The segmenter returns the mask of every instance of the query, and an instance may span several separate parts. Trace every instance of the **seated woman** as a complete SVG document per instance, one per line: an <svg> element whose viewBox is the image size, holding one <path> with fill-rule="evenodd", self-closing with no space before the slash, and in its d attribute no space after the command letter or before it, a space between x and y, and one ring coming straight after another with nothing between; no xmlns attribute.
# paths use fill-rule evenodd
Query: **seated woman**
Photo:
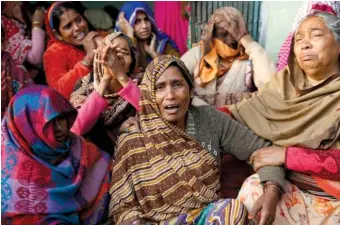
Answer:
<svg viewBox="0 0 340 225"><path fill-rule="evenodd" d="M120 10L121 12L118 18L116 26L116 30L121 31L131 38L139 54L139 58L137 64L139 70L144 72L149 62L156 57L163 54L168 55L180 56L177 46L173 40L167 35L160 30L158 28L155 22L152 10L150 8L146 3L139 1L135 1L133 2L126 2Z"/></svg>
<svg viewBox="0 0 340 225"><path fill-rule="evenodd" d="M79 135L84 135L99 147L112 154L118 137L120 125L130 116L134 116L139 107L138 103L140 96L140 92L138 87L132 79L134 78L133 73L136 63L136 55L130 39L120 31L109 35L105 38L102 45L97 48L96 59L94 63L94 72L78 80L70 100L74 107L78 108L80 116L71 130ZM104 55L109 57L103 58Z"/></svg>
<svg viewBox="0 0 340 225"><path fill-rule="evenodd" d="M276 208L275 224L289 225L298 224L338 224L340 212L340 115L340 65L339 61L340 49L340 19L332 14L319 12L303 19L294 34L288 65L285 69L279 72L262 88L251 98L229 107L233 115L237 120L246 125L258 135L273 142L277 147L263 149L251 156L256 168L266 165L284 166L288 171L287 180L284 187L285 193ZM263 188L256 175L249 178L244 184L240 192L238 199L244 203L249 211L253 211L252 215L260 209L255 203L263 192ZM275 216L275 207L273 207L271 214Z"/></svg>
<svg viewBox="0 0 340 225"><path fill-rule="evenodd" d="M78 7L74 3L68 2L57 2L52 4L47 14L46 23L46 27L50 40L43 59L45 72L48 85L54 88L62 94L65 98L69 99L75 84L78 79L84 77L92 71L92 66L94 55L93 50L97 48L97 43L100 39L97 32L92 31L92 26L88 23Z"/></svg>
<svg viewBox="0 0 340 225"><path fill-rule="evenodd" d="M19 91L11 101L1 126L2 133L1 152L1 220L6 224L98 224L103 219L108 205L110 176L111 158L108 154L100 150L94 145L85 141L84 139L69 132L77 112L68 101L53 89L38 85L33 85Z"/></svg>
<svg viewBox="0 0 340 225"><path fill-rule="evenodd" d="M244 208L237 201L229 199L222 199L219 194L219 174L218 165L221 154L230 153L243 160L248 159L251 153L262 147L270 145L270 143L256 136L249 130L223 113L210 106L195 107L190 105L194 86L192 78L182 61L172 56L158 56L148 66L141 84L140 117L141 131L128 133L121 136L117 150L115 154L110 192L111 198L109 212L109 217L113 217L116 224L145 224L144 222L167 224L214 224L220 221L226 225L230 214L237 215L233 220L233 224L245 224ZM284 179L283 167L264 167L259 170L262 182L269 184L265 194L272 202L263 201L259 204L276 204L275 198L279 199L279 189Z"/></svg>
<svg viewBox="0 0 340 225"><path fill-rule="evenodd" d="M5 32L1 26L1 120L4 115L8 105L11 99L20 89L33 83L30 75L25 67L13 60L9 53L5 51L7 43L5 39Z"/></svg>
<svg viewBox="0 0 340 225"><path fill-rule="evenodd" d="M263 48L248 34L242 14L237 9L230 7L224 7L216 10L209 20L203 31L201 40L198 46L191 49L181 57L190 72L194 77L195 83L195 88L193 104L198 106L199 105L209 104L218 107L228 104L233 104L241 100L244 92L249 93L254 91L259 87L269 81L271 75L275 73L275 65L269 58Z"/></svg>
<svg viewBox="0 0 340 225"><path fill-rule="evenodd" d="M193 103L195 106L209 104L218 107L228 104L233 104L242 100L243 97L250 97L251 93L268 81L271 75L275 73L275 66L261 46L248 34L242 14L237 9L230 7L223 7L215 11L204 28L201 40L198 46L191 49L181 57L192 75L195 77L195 87ZM222 192L223 196L236 198L238 191L245 179L253 173L253 169L243 161L238 160L229 155L225 155L222 162L221 175Z"/></svg>

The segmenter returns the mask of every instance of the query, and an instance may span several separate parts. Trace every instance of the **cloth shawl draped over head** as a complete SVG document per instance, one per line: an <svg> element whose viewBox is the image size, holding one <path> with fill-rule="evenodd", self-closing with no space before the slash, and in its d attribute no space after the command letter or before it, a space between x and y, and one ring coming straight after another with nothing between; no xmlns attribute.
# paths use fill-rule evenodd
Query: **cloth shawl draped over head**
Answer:
<svg viewBox="0 0 340 225"><path fill-rule="evenodd" d="M250 98L239 103L228 107L236 119L247 126L256 134L265 139L272 141L273 144L285 147L292 146L302 147L314 149L340 149L340 74L334 74L318 85L312 87L307 80L306 76L296 61L293 51L293 40L290 53L288 66L283 70L276 73L268 83ZM321 178L314 177L318 185L328 193L335 192L327 190L321 183ZM338 182L336 189L340 194L340 182Z"/></svg>
<svg viewBox="0 0 340 225"><path fill-rule="evenodd" d="M67 100L54 90L45 86L34 85L21 90L12 98L1 127L2 132L1 155L1 183L1 201L2 221L8 224L50 224L54 222L72 224L98 224L102 219L107 208L111 161L109 155L101 151L94 145L86 142L79 136L70 135L67 141L63 143L58 143L55 138L52 120L62 115L67 118L69 127L71 127L77 112Z"/></svg>
<svg viewBox="0 0 340 225"><path fill-rule="evenodd" d="M219 172L215 158L191 137L182 130L166 121L159 110L155 98L155 85L157 80L168 67L173 65L179 67L190 86L194 83L183 62L173 56L159 56L152 61L147 68L142 81L140 106L142 110L140 114L141 132L128 134L121 137L115 159L112 176L112 181L110 191L111 199L109 211L109 216L113 216L117 224L123 221L132 221L137 218L146 218L147 220L160 222L205 206L219 198Z"/></svg>
<svg viewBox="0 0 340 225"><path fill-rule="evenodd" d="M137 1L133 1L129 2L126 2L119 11L125 13L125 17L129 23L133 26L134 26L137 14L140 11L145 13L149 19L151 23L152 27L152 32L154 32L156 36L157 40L157 42L156 51L161 54L163 53L166 47L166 44L169 43L172 47L178 51L179 51L175 42L166 34L161 31L156 24L153 13L149 6L145 2ZM118 26L118 21L117 19L116 26L116 30L120 31L119 24Z"/></svg>
<svg viewBox="0 0 340 225"><path fill-rule="evenodd" d="M104 126L110 126L122 122L130 116L133 116L135 113L133 106L132 106L120 96L116 92L116 94L108 96L107 98L109 102L109 107L106 108L102 114L104 119ZM92 72L86 76L78 80L75 86L74 91L71 95L70 101L74 107L79 108L84 104L87 98L94 90L93 81L94 83L94 77ZM136 57L135 50L130 39L125 35L121 32L114 32L104 38L104 44L109 45L115 38L122 37L127 40L129 45L132 59L132 62L128 73L131 77L135 68L136 62ZM98 71L103 74L103 69Z"/></svg>
<svg viewBox="0 0 340 225"><path fill-rule="evenodd" d="M208 22L205 26L203 30L201 40L199 44L201 48L202 56L199 69L199 77L195 77L196 83L203 85L210 82L218 76L224 75L231 67L233 63L236 59L245 60L249 58L249 57L245 52L244 48L239 42L236 50L225 44L223 45L221 41L214 39L214 28L219 27L225 27L229 26L228 17L224 16L230 12L238 9L230 7L224 7L216 10L210 18Z"/></svg>
<svg viewBox="0 0 340 225"><path fill-rule="evenodd" d="M277 66L277 70L280 71L286 67L288 63L288 59L291 47L291 44L293 39L293 35L295 31L298 27L302 20L310 14L320 11L322 12L326 12L330 13L334 15L340 16L340 1L309 1L307 2L303 2L302 5L298 11L295 18L293 23L292 30L288 35L280 49L278 56Z"/></svg>
<svg viewBox="0 0 340 225"><path fill-rule="evenodd" d="M57 37L52 33L53 29L57 29L59 28L55 28L53 23L53 19L52 17L55 10L56 9L62 4L65 3L62 1L58 1L54 3L53 3L48 10L45 17L45 23L46 31L49 37L49 40L47 46L48 47L53 44L53 43L57 41L62 42L57 39Z"/></svg>
<svg viewBox="0 0 340 225"><path fill-rule="evenodd" d="M60 40L54 35L52 31L55 29L57 30L58 28L54 26L53 15L53 14L58 7L63 4L67 3L68 1L56 1L58 2L54 2L47 11L45 18L45 23L46 31L49 37L49 42L48 40L47 48L55 42L59 42L64 44L67 45L72 46L72 45ZM94 28L84 15L81 15L86 21L88 25L90 31L94 29ZM68 2L70 3L72 3L72 2ZM75 48L74 45L73 47Z"/></svg>

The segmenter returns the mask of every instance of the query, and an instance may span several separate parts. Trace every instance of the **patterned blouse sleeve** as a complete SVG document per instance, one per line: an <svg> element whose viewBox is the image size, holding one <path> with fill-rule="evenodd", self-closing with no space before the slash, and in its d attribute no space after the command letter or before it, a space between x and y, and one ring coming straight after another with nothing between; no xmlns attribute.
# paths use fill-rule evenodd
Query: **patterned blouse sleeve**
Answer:
<svg viewBox="0 0 340 225"><path fill-rule="evenodd" d="M327 179L340 181L340 149L319 150L315 150L295 147L288 147L286 153L285 165L287 169L307 174L311 175L315 175Z"/></svg>

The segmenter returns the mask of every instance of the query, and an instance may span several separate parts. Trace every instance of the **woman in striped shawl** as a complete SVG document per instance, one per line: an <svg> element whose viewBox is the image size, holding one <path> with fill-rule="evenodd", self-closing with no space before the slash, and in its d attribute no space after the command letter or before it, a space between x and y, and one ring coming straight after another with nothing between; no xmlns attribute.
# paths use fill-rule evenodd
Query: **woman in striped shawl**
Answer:
<svg viewBox="0 0 340 225"><path fill-rule="evenodd" d="M140 115L140 123L141 131L124 134L120 138L113 168L112 181L110 191L111 198L109 216L118 224L247 224L245 207L237 201L232 199L221 199L219 189L219 172L218 165L222 154L227 153L235 155L239 159L246 160L256 150L262 147L270 145L270 143L258 137L245 127L211 106L202 106L196 107L190 105L193 89L193 80L182 61L173 56L161 56L154 59L149 65L144 75L141 86ZM284 178L284 172L282 168L276 167L263 167L258 172L262 180L267 186L264 201L262 198L262 210L273 208L280 198L280 188L283 184ZM265 224L271 223L269 216Z"/></svg>

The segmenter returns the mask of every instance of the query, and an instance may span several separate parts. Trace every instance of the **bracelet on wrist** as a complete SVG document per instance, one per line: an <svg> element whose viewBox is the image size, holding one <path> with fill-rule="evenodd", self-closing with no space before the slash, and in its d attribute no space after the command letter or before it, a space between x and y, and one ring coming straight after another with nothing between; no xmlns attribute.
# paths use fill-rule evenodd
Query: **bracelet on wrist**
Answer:
<svg viewBox="0 0 340 225"><path fill-rule="evenodd" d="M37 21L33 22L32 25L34 27L39 27L37 26L41 27L42 23Z"/></svg>
<svg viewBox="0 0 340 225"><path fill-rule="evenodd" d="M83 60L79 62L81 63L85 66L89 68L91 68L91 65L90 65L86 62Z"/></svg>
<svg viewBox="0 0 340 225"><path fill-rule="evenodd" d="M278 190L280 194L280 199L284 192L283 188L278 184L279 183L268 181L270 182L266 182L264 185L263 189L264 193L265 193L268 187L270 186L274 187Z"/></svg>

